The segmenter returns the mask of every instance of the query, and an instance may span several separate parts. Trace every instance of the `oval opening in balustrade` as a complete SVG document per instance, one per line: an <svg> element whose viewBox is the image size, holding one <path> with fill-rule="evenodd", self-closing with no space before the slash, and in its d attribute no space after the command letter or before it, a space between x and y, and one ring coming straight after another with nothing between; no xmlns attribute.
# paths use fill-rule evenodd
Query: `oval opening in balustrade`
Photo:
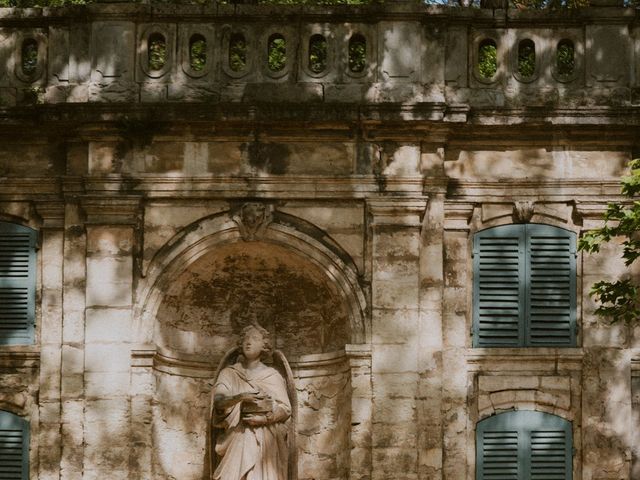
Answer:
<svg viewBox="0 0 640 480"><path fill-rule="evenodd" d="M536 60L535 45L533 41L529 39L524 39L518 43L518 51L517 68L520 75L525 78L530 78L535 74L536 66Z"/></svg>
<svg viewBox="0 0 640 480"><path fill-rule="evenodd" d="M148 38L147 64L149 70L154 71L162 70L166 63L167 51L166 39L161 33L155 32L150 34Z"/></svg>
<svg viewBox="0 0 640 480"><path fill-rule="evenodd" d="M207 60L207 53L206 55L207 44L206 39L200 34L195 34L191 36L189 43L189 57L190 67L195 71L200 72L205 68Z"/></svg>
<svg viewBox="0 0 640 480"><path fill-rule="evenodd" d="M485 79L489 79L493 78L497 71L497 49L496 42L492 39L485 39L480 42L478 49L478 64L477 66L479 75Z"/></svg>
<svg viewBox="0 0 640 480"><path fill-rule="evenodd" d="M573 75L575 68L575 49L574 44L571 40L563 39L557 44L556 61L556 70L558 75L565 76L569 76Z"/></svg>
<svg viewBox="0 0 640 480"><path fill-rule="evenodd" d="M308 61L308 66L310 71L316 74L322 73L326 69L327 63L327 40L323 35L315 34L309 38Z"/></svg>
<svg viewBox="0 0 640 480"><path fill-rule="evenodd" d="M363 72L366 66L366 40L363 35L356 33L351 36L348 46L348 56L349 70L354 73L359 73Z"/></svg>
<svg viewBox="0 0 640 480"><path fill-rule="evenodd" d="M273 72L278 72L283 70L286 65L286 42L284 38L281 34L272 34L268 40L268 68Z"/></svg>
<svg viewBox="0 0 640 480"><path fill-rule="evenodd" d="M235 72L241 72L246 68L247 58L247 43L245 37L242 33L232 33L230 37L228 54L229 68Z"/></svg>
<svg viewBox="0 0 640 480"><path fill-rule="evenodd" d="M21 65L22 73L27 76L31 76L36 72L38 61L38 44L36 40L32 38L29 38L24 40L22 44L21 55Z"/></svg>

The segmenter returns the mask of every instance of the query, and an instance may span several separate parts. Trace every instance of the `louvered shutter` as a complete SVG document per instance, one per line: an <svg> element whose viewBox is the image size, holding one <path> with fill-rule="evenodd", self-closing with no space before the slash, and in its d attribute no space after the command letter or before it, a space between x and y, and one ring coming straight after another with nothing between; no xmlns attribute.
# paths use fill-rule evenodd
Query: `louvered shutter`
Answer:
<svg viewBox="0 0 640 480"><path fill-rule="evenodd" d="M527 277L529 284L527 289L526 308L527 314L526 342L531 346L575 346L576 278L576 239L574 233L563 229L547 225L530 224L526 226L527 256Z"/></svg>
<svg viewBox="0 0 640 480"><path fill-rule="evenodd" d="M525 261L524 257L525 247L524 232L521 225L506 225L478 232L474 237L474 285L473 306L474 346L479 347L518 346L524 343L524 335L525 293L524 289Z"/></svg>
<svg viewBox="0 0 640 480"><path fill-rule="evenodd" d="M546 413L531 411L513 411L496 415L483 420L477 424L476 437L477 458L476 473L476 480L572 480L572 430L571 423L560 417Z"/></svg>
<svg viewBox="0 0 640 480"><path fill-rule="evenodd" d="M15 224L0 222L0 344L23 344L32 343L34 338L35 302L35 262L36 232L30 228Z"/></svg>
<svg viewBox="0 0 640 480"><path fill-rule="evenodd" d="M27 480L29 477L29 424L25 419L6 411L0 411L0 479L5 480Z"/></svg>

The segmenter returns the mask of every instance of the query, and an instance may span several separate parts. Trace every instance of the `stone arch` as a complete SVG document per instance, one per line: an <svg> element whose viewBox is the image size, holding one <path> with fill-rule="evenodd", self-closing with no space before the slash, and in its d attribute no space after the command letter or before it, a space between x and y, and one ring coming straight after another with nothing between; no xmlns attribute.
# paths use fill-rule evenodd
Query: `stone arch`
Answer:
<svg viewBox="0 0 640 480"><path fill-rule="evenodd" d="M145 344L152 344L154 327L158 311L165 295L176 277L210 252L243 242L242 225L238 224L235 212L230 211L201 219L193 223L174 236L155 256L138 287L135 315L136 323L136 341ZM269 222L246 245L260 243L271 246L275 249L284 249L323 273L328 283L334 287L346 305L351 334L349 343L364 343L369 336L369 330L365 322L366 300L360 285L356 268L348 254L317 227L299 218L275 212Z"/></svg>
<svg viewBox="0 0 640 480"><path fill-rule="evenodd" d="M535 391L513 389L498 392L500 399L495 403L490 403L485 405L479 409L477 421L503 412L515 410L532 410L552 414L563 418L570 421L574 420L574 412L560 405L559 395L551 393Z"/></svg>

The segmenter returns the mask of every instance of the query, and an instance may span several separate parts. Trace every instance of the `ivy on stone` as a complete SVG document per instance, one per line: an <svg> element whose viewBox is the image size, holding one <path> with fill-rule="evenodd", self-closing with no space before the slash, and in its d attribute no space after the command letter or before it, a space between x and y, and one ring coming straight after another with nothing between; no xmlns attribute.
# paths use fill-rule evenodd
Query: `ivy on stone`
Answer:
<svg viewBox="0 0 640 480"><path fill-rule="evenodd" d="M609 204L604 217L605 223L604 227L589 231L582 236L577 249L591 253L598 253L601 245L609 242L616 238L622 239L622 257L626 266L631 266L640 256L640 159L636 159L630 162L630 175L622 177L622 194L629 199L629 202ZM600 316L609 318L614 322L622 320L626 322L637 322L640 317L640 285L637 279L625 278L613 282L605 281L599 281L591 287L590 296L594 297L599 303L595 313Z"/></svg>

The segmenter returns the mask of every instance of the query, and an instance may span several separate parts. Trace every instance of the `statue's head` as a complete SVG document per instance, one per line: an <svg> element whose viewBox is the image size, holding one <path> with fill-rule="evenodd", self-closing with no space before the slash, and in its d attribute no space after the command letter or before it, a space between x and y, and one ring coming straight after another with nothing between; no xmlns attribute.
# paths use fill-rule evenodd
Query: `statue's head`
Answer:
<svg viewBox="0 0 640 480"><path fill-rule="evenodd" d="M269 353L272 348L270 334L268 331L256 323L253 323L243 328L238 344L244 356L249 359L259 358L262 353Z"/></svg>

